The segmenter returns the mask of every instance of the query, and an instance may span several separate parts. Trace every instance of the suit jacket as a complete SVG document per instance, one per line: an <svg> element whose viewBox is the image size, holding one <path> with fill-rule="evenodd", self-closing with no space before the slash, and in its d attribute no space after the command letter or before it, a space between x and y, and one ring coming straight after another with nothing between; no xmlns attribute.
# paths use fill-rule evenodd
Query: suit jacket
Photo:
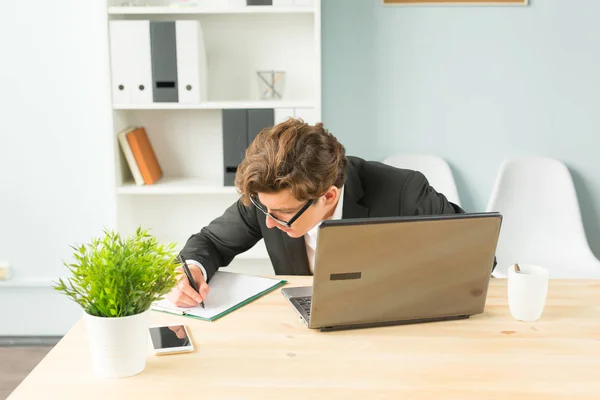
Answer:
<svg viewBox="0 0 600 400"><path fill-rule="evenodd" d="M239 200L227 209L222 216L218 217L200 231L189 238L181 252L185 258L198 261L205 267L209 281L220 266L228 266L235 256L248 250L263 238L276 275L310 275L304 237L292 238L277 228L270 229L266 227L266 216L252 205L246 206ZM377 162L369 162L359 158L349 156L344 193L343 208L343 219L357 218L426 215L464 213L461 208L447 200L445 196L432 188L423 174L417 171L396 168Z"/></svg>

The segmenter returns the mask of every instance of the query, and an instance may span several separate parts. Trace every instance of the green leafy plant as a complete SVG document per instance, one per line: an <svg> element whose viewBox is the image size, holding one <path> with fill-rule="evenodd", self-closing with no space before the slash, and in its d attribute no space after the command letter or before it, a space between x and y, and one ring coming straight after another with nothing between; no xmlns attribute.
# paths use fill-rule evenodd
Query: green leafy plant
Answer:
<svg viewBox="0 0 600 400"><path fill-rule="evenodd" d="M73 246L75 262L70 264L64 263L73 276L65 282L62 278L52 287L56 290L62 292L78 304L90 315L102 317L123 317L138 314L147 310L153 302L162 299L177 283L175 268L179 265L174 250L175 244L162 245L144 229L137 228L135 235L124 238L112 231L105 230L102 237L94 238L90 243L78 246Z"/></svg>

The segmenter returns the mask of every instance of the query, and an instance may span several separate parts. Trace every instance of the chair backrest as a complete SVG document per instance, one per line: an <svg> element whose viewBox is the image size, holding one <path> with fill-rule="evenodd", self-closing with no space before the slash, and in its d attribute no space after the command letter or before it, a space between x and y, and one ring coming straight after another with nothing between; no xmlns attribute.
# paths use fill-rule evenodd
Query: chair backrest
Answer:
<svg viewBox="0 0 600 400"><path fill-rule="evenodd" d="M544 157L521 157L503 161L499 172L486 211L497 211L504 215L496 254L498 264L493 276L506 277L508 267L515 263L536 264L549 269L551 278L600 278L600 262L594 256L589 247L582 222L579 205L572 179L567 167L561 161Z"/></svg>
<svg viewBox="0 0 600 400"><path fill-rule="evenodd" d="M459 206L461 206L456 184L451 170L447 162L442 158L434 155L416 154L396 154L383 160L384 163L395 167L416 170L424 174L431 186L438 192L444 194L449 201Z"/></svg>

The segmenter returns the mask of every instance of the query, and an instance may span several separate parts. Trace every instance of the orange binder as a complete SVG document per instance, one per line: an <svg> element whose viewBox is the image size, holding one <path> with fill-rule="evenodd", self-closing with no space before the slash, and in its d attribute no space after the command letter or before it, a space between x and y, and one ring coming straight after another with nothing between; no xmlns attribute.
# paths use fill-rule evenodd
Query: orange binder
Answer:
<svg viewBox="0 0 600 400"><path fill-rule="evenodd" d="M151 184L157 181L163 176L163 172L161 168L155 153L144 128L140 127L133 130L127 134L127 142L128 142L142 176L145 184Z"/></svg>

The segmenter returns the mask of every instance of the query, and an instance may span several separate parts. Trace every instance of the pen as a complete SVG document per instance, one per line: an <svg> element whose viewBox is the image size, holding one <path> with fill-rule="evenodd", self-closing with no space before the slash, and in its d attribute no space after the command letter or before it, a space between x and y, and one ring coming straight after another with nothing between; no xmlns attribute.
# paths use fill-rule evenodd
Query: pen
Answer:
<svg viewBox="0 0 600 400"><path fill-rule="evenodd" d="M189 283L194 290L199 294L199 290L191 273L188 266L183 257L180 254L179 258L182 263L183 269L188 279ZM200 305L204 310L205 306L202 300L199 305Z"/></svg>

